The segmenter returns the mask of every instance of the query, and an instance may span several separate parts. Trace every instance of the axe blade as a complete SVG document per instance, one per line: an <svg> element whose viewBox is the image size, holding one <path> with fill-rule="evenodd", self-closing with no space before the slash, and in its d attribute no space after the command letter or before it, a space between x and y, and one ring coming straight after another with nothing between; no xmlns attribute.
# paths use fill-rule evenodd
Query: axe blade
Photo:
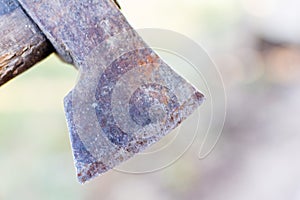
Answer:
<svg viewBox="0 0 300 200"><path fill-rule="evenodd" d="M51 1L45 0L19 0L23 7L55 47L58 53L68 60L73 62L80 72L78 82L75 87L65 98L65 108L76 169L79 182L83 183L109 170L140 152L160 139L175 128L197 108L204 101L204 96L185 80L177 74L165 63L155 53L130 26L113 1L109 0L77 0L63 1L55 0Z"/></svg>

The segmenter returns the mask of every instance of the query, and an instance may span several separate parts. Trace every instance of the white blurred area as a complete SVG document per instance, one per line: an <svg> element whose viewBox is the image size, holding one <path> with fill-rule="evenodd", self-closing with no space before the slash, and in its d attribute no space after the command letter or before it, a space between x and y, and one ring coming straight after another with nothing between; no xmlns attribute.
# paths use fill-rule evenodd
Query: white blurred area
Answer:
<svg viewBox="0 0 300 200"><path fill-rule="evenodd" d="M228 99L227 116L221 139L209 157L203 160L198 159L200 144L199 137L188 152L177 162L168 168L155 173L140 175L124 174L112 171L83 186L79 185L76 181L62 105L63 96L72 88L76 79L76 72L69 67L62 66L60 61L53 57L0 89L0 175L2 180L0 184L0 199L39 199L130 200L134 199L151 200L187 200L300 200L300 194L300 105L300 0L147 0L142 1L132 0L119 0L123 12L131 24L136 28L158 28L169 29L186 35L204 47L219 68L224 80ZM212 124L213 127L221 124Z"/></svg>
<svg viewBox="0 0 300 200"><path fill-rule="evenodd" d="M296 25L300 23L300 14L299 10L300 6L300 1L294 0L266 0L262 1L256 0L243 0L243 6L245 10L249 15L249 20L255 31L256 31L264 36L279 42L288 42L292 43L299 44L300 27Z"/></svg>

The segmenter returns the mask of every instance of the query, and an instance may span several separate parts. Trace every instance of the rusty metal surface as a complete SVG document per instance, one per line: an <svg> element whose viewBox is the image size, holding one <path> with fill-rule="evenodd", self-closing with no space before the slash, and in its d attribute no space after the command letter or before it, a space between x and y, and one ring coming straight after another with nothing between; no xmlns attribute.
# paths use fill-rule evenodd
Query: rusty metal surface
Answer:
<svg viewBox="0 0 300 200"><path fill-rule="evenodd" d="M112 168L143 150L160 139L175 128L201 104L204 98L202 94L176 73L150 49L128 23L113 1L107 0L79 0L61 1L57 0L49 1L20 0L21 4L32 18L39 26L61 55L74 63L80 72L78 83L65 99L65 109L70 133L70 137L77 171L78 180L83 183Z"/></svg>

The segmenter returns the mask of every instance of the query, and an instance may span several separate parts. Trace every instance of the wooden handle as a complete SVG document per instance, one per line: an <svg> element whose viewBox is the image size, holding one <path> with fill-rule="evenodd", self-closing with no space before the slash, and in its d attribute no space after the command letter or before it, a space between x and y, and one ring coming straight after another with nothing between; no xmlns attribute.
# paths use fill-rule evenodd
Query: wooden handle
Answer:
<svg viewBox="0 0 300 200"><path fill-rule="evenodd" d="M44 35L31 19L26 15L17 1L13 0L0 0L0 86L15 77L29 68L47 56L55 50L50 43Z"/></svg>

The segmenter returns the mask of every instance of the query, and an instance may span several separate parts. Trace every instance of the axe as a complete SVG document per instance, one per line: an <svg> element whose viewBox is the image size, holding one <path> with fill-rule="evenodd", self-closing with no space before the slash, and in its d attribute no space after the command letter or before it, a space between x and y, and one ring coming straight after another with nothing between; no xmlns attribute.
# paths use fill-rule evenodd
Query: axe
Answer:
<svg viewBox="0 0 300 200"><path fill-rule="evenodd" d="M156 142L175 128L185 119L197 109L204 99L204 95L174 71L149 47L129 24L121 13L115 1L109 0L18 0L0 0L0 84L3 84L35 64L54 51L65 61L74 65L79 70L79 76L77 84L64 99L64 105L78 181L84 183L124 162Z"/></svg>

